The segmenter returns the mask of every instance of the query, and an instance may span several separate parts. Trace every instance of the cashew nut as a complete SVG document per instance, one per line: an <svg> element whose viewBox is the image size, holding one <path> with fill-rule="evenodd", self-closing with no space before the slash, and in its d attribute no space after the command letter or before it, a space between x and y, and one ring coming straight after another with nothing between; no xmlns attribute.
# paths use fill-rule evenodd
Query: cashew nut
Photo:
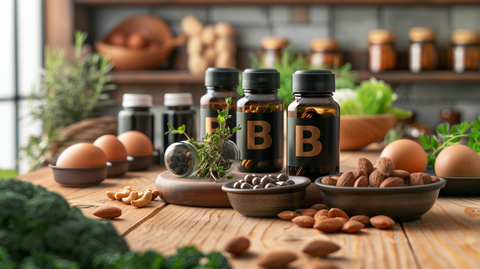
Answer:
<svg viewBox="0 0 480 269"><path fill-rule="evenodd" d="M106 193L107 197L111 199L116 200L115 195L115 193L110 191L106 191Z"/></svg>
<svg viewBox="0 0 480 269"><path fill-rule="evenodd" d="M127 203L125 204L130 204L132 200L134 200L138 199L138 193L135 191L131 191L130 195L127 197L122 198L122 202Z"/></svg>
<svg viewBox="0 0 480 269"><path fill-rule="evenodd" d="M147 190L143 196L143 197L137 200L135 200L131 201L131 204L136 207L143 207L147 205L151 202L152 198L152 192Z"/></svg>
<svg viewBox="0 0 480 269"><path fill-rule="evenodd" d="M115 194L115 198L116 200L120 200L125 197L128 197L130 195L131 191L127 189L122 190L124 191L118 192Z"/></svg>
<svg viewBox="0 0 480 269"><path fill-rule="evenodd" d="M159 195L159 191L150 189L149 187L147 190L148 191L152 192L152 200L155 200Z"/></svg>
<svg viewBox="0 0 480 269"><path fill-rule="evenodd" d="M138 195L138 199L142 197L143 197L144 193L145 192L139 192Z"/></svg>

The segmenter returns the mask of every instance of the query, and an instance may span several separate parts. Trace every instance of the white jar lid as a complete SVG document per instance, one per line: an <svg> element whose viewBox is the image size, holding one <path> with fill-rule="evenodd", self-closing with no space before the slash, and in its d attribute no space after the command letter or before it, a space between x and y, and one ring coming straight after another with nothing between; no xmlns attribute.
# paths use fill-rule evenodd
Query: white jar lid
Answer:
<svg viewBox="0 0 480 269"><path fill-rule="evenodd" d="M135 94L127 93L123 95L123 99L122 106L125 107L152 107L152 95L148 94Z"/></svg>
<svg viewBox="0 0 480 269"><path fill-rule="evenodd" d="M164 105L167 106L188 106L193 105L193 97L191 93L166 93L164 96Z"/></svg>

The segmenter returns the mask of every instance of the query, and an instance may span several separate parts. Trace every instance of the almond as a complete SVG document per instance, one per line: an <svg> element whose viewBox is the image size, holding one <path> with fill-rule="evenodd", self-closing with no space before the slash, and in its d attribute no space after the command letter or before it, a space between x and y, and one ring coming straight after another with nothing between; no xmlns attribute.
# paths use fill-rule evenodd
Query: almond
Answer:
<svg viewBox="0 0 480 269"><path fill-rule="evenodd" d="M354 220L359 222L361 223L366 227L371 226L370 222L370 218L368 216L362 215L358 215L351 217L350 220Z"/></svg>
<svg viewBox="0 0 480 269"><path fill-rule="evenodd" d="M311 209L306 209L302 211L301 215L304 216L309 216L313 217L318 211L314 209L313 209L309 208Z"/></svg>
<svg viewBox="0 0 480 269"><path fill-rule="evenodd" d="M300 267L300 269L339 269L334 264L328 261L324 260L314 260Z"/></svg>
<svg viewBox="0 0 480 269"><path fill-rule="evenodd" d="M368 176L364 171L363 171L359 169L354 169L356 170L351 170L355 178L356 179L357 179L361 176L369 177Z"/></svg>
<svg viewBox="0 0 480 269"><path fill-rule="evenodd" d="M319 211L317 210L327 209L326 205L322 204L316 204L312 206L311 207L311 208L316 210Z"/></svg>
<svg viewBox="0 0 480 269"><path fill-rule="evenodd" d="M95 210L92 214L95 216L100 217L98 218L111 219L116 218L122 215L122 211L120 208L113 206L105 206Z"/></svg>
<svg viewBox="0 0 480 269"><path fill-rule="evenodd" d="M270 268L285 267L291 262L297 259L297 255L293 252L285 250L280 250L282 251L275 251L264 255L260 257L258 261L258 265L263 267Z"/></svg>
<svg viewBox="0 0 480 269"><path fill-rule="evenodd" d="M328 211L329 213L328 209L322 209L318 211L314 216L314 218L318 217L319 216L327 216L328 218Z"/></svg>
<svg viewBox="0 0 480 269"><path fill-rule="evenodd" d="M328 213L328 217L331 218L339 217L343 218L347 220L349 219L348 215L342 210L337 208L331 208Z"/></svg>
<svg viewBox="0 0 480 269"><path fill-rule="evenodd" d="M277 216L282 219L285 220L291 220L295 218L296 217L300 216L301 215L293 211L282 211L284 212L280 212Z"/></svg>
<svg viewBox="0 0 480 269"><path fill-rule="evenodd" d="M348 233L356 233L361 230L361 229L365 227L365 225L358 221L352 220L350 220L346 222L342 228L342 231Z"/></svg>
<svg viewBox="0 0 480 269"><path fill-rule="evenodd" d="M399 177L405 179L405 180L409 178L410 177L410 173L408 171L402 170L394 170L391 175L391 177Z"/></svg>
<svg viewBox="0 0 480 269"><path fill-rule="evenodd" d="M339 181L337 180L341 177L339 176L331 176L331 178L337 181Z"/></svg>
<svg viewBox="0 0 480 269"><path fill-rule="evenodd" d="M339 250L341 246L339 246L333 242L326 240L315 240L310 242L301 250L305 253L313 256L320 257L324 257L331 253L332 253Z"/></svg>
<svg viewBox="0 0 480 269"><path fill-rule="evenodd" d="M347 221L346 219L337 217L338 218L333 218L327 219L315 224L314 228L320 231L325 232L336 232L340 230Z"/></svg>
<svg viewBox="0 0 480 269"><path fill-rule="evenodd" d="M324 177L321 179L321 183L325 185L330 185L335 186L337 184L337 180L332 179L334 178L328 177Z"/></svg>
<svg viewBox="0 0 480 269"><path fill-rule="evenodd" d="M348 171L340 176L339 180L337 182L336 186L346 186L353 187L355 180L355 178L352 172L350 171Z"/></svg>
<svg viewBox="0 0 480 269"><path fill-rule="evenodd" d="M385 176L380 173L380 171L376 170L370 174L369 179L369 186L372 187L380 187L381 183L384 181L385 177Z"/></svg>
<svg viewBox="0 0 480 269"><path fill-rule="evenodd" d="M239 255L246 251L249 247L250 245L250 241L248 238L241 236L237 237L235 237L230 240L226 245L224 249L225 251L230 253L234 255Z"/></svg>
<svg viewBox="0 0 480 269"><path fill-rule="evenodd" d="M365 158L360 158L358 162L358 166L360 170L364 171L368 176L374 171L374 167L370 160L369 160Z"/></svg>
<svg viewBox="0 0 480 269"><path fill-rule="evenodd" d="M367 177L365 176L359 176L361 177L357 178L354 184L354 187L368 187L369 185L369 181Z"/></svg>
<svg viewBox="0 0 480 269"><path fill-rule="evenodd" d="M403 178L397 177L390 177L386 179L385 179L380 186L380 188L390 187L394 187L403 186L405 185L405 181Z"/></svg>
<svg viewBox="0 0 480 269"><path fill-rule="evenodd" d="M373 226L380 229L388 228L394 226L395 224L394 220L387 216L381 215L380 215L370 218L370 222L372 225Z"/></svg>
<svg viewBox="0 0 480 269"><path fill-rule="evenodd" d="M421 178L421 179L423 182L423 184L430 184L432 181L432 176L426 173L413 173L412 175L411 173L411 178L412 176ZM419 178L418 180L420 180Z"/></svg>
<svg viewBox="0 0 480 269"><path fill-rule="evenodd" d="M296 224L301 227L313 227L315 223L315 221L313 217L309 216L299 216L293 219L292 218L292 222Z"/></svg>
<svg viewBox="0 0 480 269"><path fill-rule="evenodd" d="M419 185L424 185L424 180L422 175L421 174L423 173L414 173L410 175L410 185L414 186Z"/></svg>
<svg viewBox="0 0 480 269"><path fill-rule="evenodd" d="M376 163L377 169L380 173L386 177L388 177L393 173L394 169L394 164L392 160L386 157L380 157L377 161Z"/></svg>
<svg viewBox="0 0 480 269"><path fill-rule="evenodd" d="M324 220L329 219L329 217L327 216L321 215L316 216L314 218L315 222L314 227L319 223Z"/></svg>
<svg viewBox="0 0 480 269"><path fill-rule="evenodd" d="M440 179L438 177L434 176L432 176L432 183L440 182Z"/></svg>

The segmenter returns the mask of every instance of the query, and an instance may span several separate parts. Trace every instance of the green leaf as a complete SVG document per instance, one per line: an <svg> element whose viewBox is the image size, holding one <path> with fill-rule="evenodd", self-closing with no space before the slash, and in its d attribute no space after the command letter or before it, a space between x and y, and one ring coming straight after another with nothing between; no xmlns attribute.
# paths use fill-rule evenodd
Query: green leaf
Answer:
<svg viewBox="0 0 480 269"><path fill-rule="evenodd" d="M219 125L221 125L225 123L225 118L219 115L217 118L217 121Z"/></svg>
<svg viewBox="0 0 480 269"><path fill-rule="evenodd" d="M231 179L233 178L233 175L228 175L226 178L230 180Z"/></svg>
<svg viewBox="0 0 480 269"><path fill-rule="evenodd" d="M184 123L183 125L178 128L178 133L180 134L184 134L186 128Z"/></svg>
<svg viewBox="0 0 480 269"><path fill-rule="evenodd" d="M444 123L439 125L438 124L437 131L438 133L444 136L448 135L450 126L451 125L447 122Z"/></svg>
<svg viewBox="0 0 480 269"><path fill-rule="evenodd" d="M460 127L460 125L453 125L450 130L450 135L454 135L461 134Z"/></svg>
<svg viewBox="0 0 480 269"><path fill-rule="evenodd" d="M227 109L232 103L232 97L229 97L225 99L226 105L227 103Z"/></svg>
<svg viewBox="0 0 480 269"><path fill-rule="evenodd" d="M167 124L167 128L168 126L169 131L173 131L174 130L170 124L168 122Z"/></svg>
<svg viewBox="0 0 480 269"><path fill-rule="evenodd" d="M428 153L427 156L428 163L428 167L434 167L436 159L436 158L432 153Z"/></svg>
<svg viewBox="0 0 480 269"><path fill-rule="evenodd" d="M467 122L466 121L464 122L460 125L460 130L461 134L463 134L469 129L471 125Z"/></svg>
<svg viewBox="0 0 480 269"><path fill-rule="evenodd" d="M430 143L432 147L432 148L437 149L439 146L438 142L434 136L432 136L434 135L430 136Z"/></svg>
<svg viewBox="0 0 480 269"><path fill-rule="evenodd" d="M239 127L234 127L232 130L233 133L237 131L238 129L239 131Z"/></svg>
<svg viewBox="0 0 480 269"><path fill-rule="evenodd" d="M188 140L189 143L193 143L195 140L193 137Z"/></svg>
<svg viewBox="0 0 480 269"><path fill-rule="evenodd" d="M429 137L426 135L420 135L419 138L422 143L423 148L426 150L428 150L432 148L432 146L430 142Z"/></svg>

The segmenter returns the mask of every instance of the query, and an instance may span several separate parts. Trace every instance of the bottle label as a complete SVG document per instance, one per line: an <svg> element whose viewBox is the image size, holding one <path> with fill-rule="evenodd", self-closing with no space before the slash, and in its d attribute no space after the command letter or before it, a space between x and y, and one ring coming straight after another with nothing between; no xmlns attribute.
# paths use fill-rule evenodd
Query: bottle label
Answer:
<svg viewBox="0 0 480 269"><path fill-rule="evenodd" d="M340 117L316 118L289 118L287 120L287 165L294 167L326 167L339 166L339 131Z"/></svg>
<svg viewBox="0 0 480 269"><path fill-rule="evenodd" d="M240 124L242 129L238 133L238 143L241 153L241 159L251 159L259 161L277 159L283 158L283 110L282 112L262 113L251 113L237 112L238 123Z"/></svg>
<svg viewBox="0 0 480 269"><path fill-rule="evenodd" d="M211 134L215 133L215 129L219 127L217 118L218 116L218 110L202 109L201 107L200 112L200 134L201 138L204 138L206 133L210 133ZM237 126L236 111L230 109L228 114L232 116L232 117L227 120L227 126L231 128L232 129ZM229 139L236 143L236 134L235 134Z"/></svg>

